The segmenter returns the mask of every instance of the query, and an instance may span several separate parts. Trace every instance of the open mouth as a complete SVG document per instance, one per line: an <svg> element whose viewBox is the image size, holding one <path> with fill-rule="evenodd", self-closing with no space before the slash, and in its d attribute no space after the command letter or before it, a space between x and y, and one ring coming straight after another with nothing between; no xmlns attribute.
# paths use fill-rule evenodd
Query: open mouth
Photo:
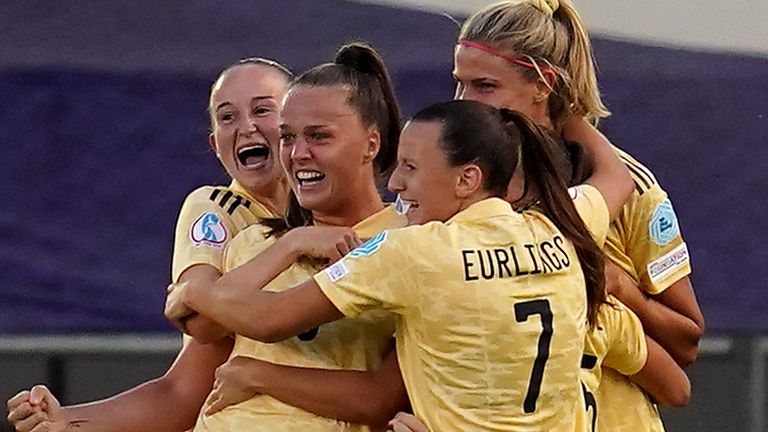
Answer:
<svg viewBox="0 0 768 432"><path fill-rule="evenodd" d="M266 162L269 157L270 149L266 144L256 144L254 145L250 145L242 148L237 151L237 158L241 165L247 168L254 168L262 166Z"/></svg>
<svg viewBox="0 0 768 432"><path fill-rule="evenodd" d="M310 186L318 183L325 178L325 174L318 171L310 170L300 170L295 173L295 178L299 186Z"/></svg>

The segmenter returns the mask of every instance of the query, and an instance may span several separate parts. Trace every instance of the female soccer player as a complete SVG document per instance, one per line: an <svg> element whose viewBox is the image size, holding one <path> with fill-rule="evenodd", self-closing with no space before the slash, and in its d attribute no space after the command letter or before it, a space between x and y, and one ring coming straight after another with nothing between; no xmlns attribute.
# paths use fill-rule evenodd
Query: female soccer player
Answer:
<svg viewBox="0 0 768 432"><path fill-rule="evenodd" d="M587 185L580 187L573 202L552 161L553 143L523 116L475 102L455 101L436 105L420 112L405 128L398 153L398 165L390 180L390 189L400 194L406 204L409 224L424 224L382 232L324 271L295 288L279 292L257 289L269 282L263 278L218 280L216 289L196 283L176 285L169 297L169 316L183 316L189 307L247 336L269 342L282 340L324 323L384 310L398 315L397 356L414 410L434 430L573 430L580 393L578 375L587 319L593 324L604 295L604 262L588 226L597 238L605 237L610 214L619 210L633 187L627 170L607 145L592 148L597 164ZM503 198L521 154L526 180L539 192L539 206L518 214Z"/></svg>
<svg viewBox="0 0 768 432"><path fill-rule="evenodd" d="M566 120L574 115L595 121L608 114L600 100L588 36L577 12L567 1L545 0L517 2L505 1L488 7L470 17L462 28L455 52L456 97L484 101L495 106L519 109L533 117L537 122L575 141L584 142L596 133L586 124ZM645 331L684 367L695 359L698 341L703 330L703 320L687 276L690 271L688 254L669 200L649 170L625 153L616 149L632 174L636 189L612 226L605 249L610 259L633 277L643 291L634 288L620 291L618 297L638 314L644 325ZM635 430L663 430L655 408L639 389L611 370L606 370L604 381L613 383L600 388L607 405L598 411L608 430L618 430L622 424L629 424Z"/></svg>

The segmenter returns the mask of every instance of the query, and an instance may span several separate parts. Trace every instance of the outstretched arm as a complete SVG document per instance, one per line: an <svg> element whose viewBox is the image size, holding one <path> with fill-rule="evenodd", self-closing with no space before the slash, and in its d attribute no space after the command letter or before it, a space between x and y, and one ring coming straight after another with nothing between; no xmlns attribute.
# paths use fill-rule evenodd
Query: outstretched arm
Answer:
<svg viewBox="0 0 768 432"><path fill-rule="evenodd" d="M232 350L232 340L227 338L213 344L202 345L192 340L183 348L176 360L164 376L107 399L86 404L61 408L53 395L44 386L38 386L31 391L22 392L8 401L9 421L19 432L40 431L59 432L75 430L79 432L131 432L145 430L164 432L181 432L193 426L202 405L213 383L215 369L226 360Z"/></svg>

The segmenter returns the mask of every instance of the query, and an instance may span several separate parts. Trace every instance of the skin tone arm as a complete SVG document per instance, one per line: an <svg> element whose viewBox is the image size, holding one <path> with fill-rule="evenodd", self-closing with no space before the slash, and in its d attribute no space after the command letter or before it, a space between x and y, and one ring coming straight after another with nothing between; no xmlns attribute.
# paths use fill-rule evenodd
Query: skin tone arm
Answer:
<svg viewBox="0 0 768 432"><path fill-rule="evenodd" d="M9 421L19 432L40 431L57 432L75 430L79 432L132 432L140 430L149 430L163 432L181 432L193 426L202 405L213 383L215 369L227 359L231 351L233 342L229 337L216 343L205 345L192 341L185 345L174 363L163 377L148 382L111 398L86 404L61 408L51 393L44 386L37 386L31 391L21 392L8 402ZM173 407L173 415L169 415L168 407Z"/></svg>
<svg viewBox="0 0 768 432"><path fill-rule="evenodd" d="M663 292L655 296L648 296L640 290L631 278L621 269L613 263L608 263L606 267L606 283L609 290L626 305L635 312L642 322L646 334L664 348L681 367L686 368L695 361L698 351L698 344L704 330L704 320L695 298L689 278L685 277L676 282Z"/></svg>
<svg viewBox="0 0 768 432"><path fill-rule="evenodd" d="M182 321L187 333L200 343L207 344L216 342L230 335L230 331L204 316L197 314L191 314ZM183 272L179 280L181 282L188 280L195 279L205 283L214 283L222 274L213 266L203 264L193 266Z"/></svg>
<svg viewBox="0 0 768 432"><path fill-rule="evenodd" d="M689 403L691 389L690 382L684 371L680 368L666 351L652 339L646 336L648 351L648 357L644 366L638 373L628 378L641 387L660 405L670 407L683 407Z"/></svg>
<svg viewBox="0 0 768 432"><path fill-rule="evenodd" d="M304 227L291 230L257 256L242 265L218 278L197 278L191 281L200 289L212 291L229 291L232 295L239 290L262 289L268 283L288 268L302 256L316 257L336 261L362 243L352 229L344 227ZM166 315L177 328L194 336L195 329L189 325L197 322L187 323L188 317L201 311L191 308L171 313L166 307ZM224 329L229 329L239 334L238 328L229 327L226 323L214 320ZM204 314L200 314L210 321L211 317Z"/></svg>
<svg viewBox="0 0 768 432"><path fill-rule="evenodd" d="M245 357L235 357L217 369L215 386L204 408L206 414L211 414L231 405L248 399L257 394L266 394L284 402L321 416L352 422L383 426L396 412L410 408L407 394L400 372L395 351L391 350L379 368L373 371L331 370L283 366Z"/></svg>
<svg viewBox="0 0 768 432"><path fill-rule="evenodd" d="M563 133L566 139L579 142L593 160L593 173L586 182L599 190L602 193L608 208L611 221L618 215L622 207L633 191L634 184L627 168L616 155L606 137L582 118L572 117L564 124Z"/></svg>

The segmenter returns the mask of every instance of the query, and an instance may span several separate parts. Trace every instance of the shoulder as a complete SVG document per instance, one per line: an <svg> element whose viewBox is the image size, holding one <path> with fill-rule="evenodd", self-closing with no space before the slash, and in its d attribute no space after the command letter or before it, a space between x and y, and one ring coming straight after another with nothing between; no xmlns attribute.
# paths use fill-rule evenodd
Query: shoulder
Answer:
<svg viewBox="0 0 768 432"><path fill-rule="evenodd" d="M633 195L641 196L650 190L656 189L660 189L657 179L651 170L628 153L616 147L614 147L617 154L629 171L635 185L635 192Z"/></svg>
<svg viewBox="0 0 768 432"><path fill-rule="evenodd" d="M191 192L185 199L184 207L193 206L203 206L208 207L212 210L220 211L229 215L231 215L240 207L250 208L253 204L250 200L230 188L226 186L202 186Z"/></svg>

